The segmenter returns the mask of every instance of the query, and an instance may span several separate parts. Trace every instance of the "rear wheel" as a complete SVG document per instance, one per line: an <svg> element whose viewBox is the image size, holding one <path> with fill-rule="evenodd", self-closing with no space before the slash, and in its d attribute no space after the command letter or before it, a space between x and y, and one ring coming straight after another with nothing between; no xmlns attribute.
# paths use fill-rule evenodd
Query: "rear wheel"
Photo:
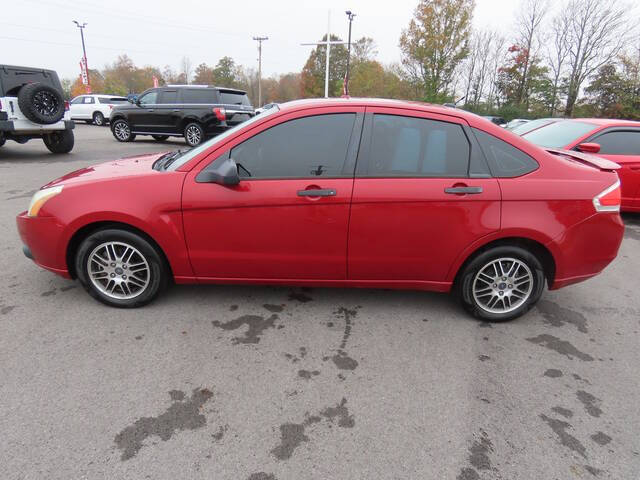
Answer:
<svg viewBox="0 0 640 480"><path fill-rule="evenodd" d="M135 134L132 133L129 124L124 119L120 119L115 121L112 125L112 131L114 138L120 142L129 142L135 140Z"/></svg>
<svg viewBox="0 0 640 480"><path fill-rule="evenodd" d="M167 135L152 135L153 138L157 141L161 142L165 141L170 137Z"/></svg>
<svg viewBox="0 0 640 480"><path fill-rule="evenodd" d="M498 246L480 254L467 265L459 278L458 291L463 306L476 317L490 321L506 321L519 317L528 311L541 297L544 286L545 279L542 265L535 255L520 247L510 246Z"/></svg>
<svg viewBox="0 0 640 480"><path fill-rule="evenodd" d="M168 284L168 272L160 253L145 239L138 235L128 231L119 229L105 229L92 234L82 242L76 255L75 264L79 280L91 296L108 305L123 308L132 308L144 305L153 300Z"/></svg>
<svg viewBox="0 0 640 480"><path fill-rule="evenodd" d="M100 112L95 112L93 115L93 123L98 126L104 126L106 122L105 123L105 118L103 114Z"/></svg>
<svg viewBox="0 0 640 480"><path fill-rule="evenodd" d="M60 130L44 135L43 140L47 148L53 153L58 154L69 153L73 149L74 143L74 135L72 130Z"/></svg>
<svg viewBox="0 0 640 480"><path fill-rule="evenodd" d="M184 137L186 142L190 147L194 147L200 144L204 139L204 131L202 127L197 123L190 123L185 127L184 132Z"/></svg>

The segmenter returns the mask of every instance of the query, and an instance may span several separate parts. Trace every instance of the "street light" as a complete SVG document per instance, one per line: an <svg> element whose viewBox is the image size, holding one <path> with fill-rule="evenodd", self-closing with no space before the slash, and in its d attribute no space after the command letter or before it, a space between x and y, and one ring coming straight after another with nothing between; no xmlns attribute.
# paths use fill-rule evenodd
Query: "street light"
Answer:
<svg viewBox="0 0 640 480"><path fill-rule="evenodd" d="M344 94L349 95L348 85L349 79L350 58L351 44L351 34L352 22L356 14L349 10L345 12L348 17L349 21L348 46L348 50L347 65L345 78L344 85Z"/></svg>
<svg viewBox="0 0 640 480"><path fill-rule="evenodd" d="M84 71L86 75L87 81L87 93L91 93L90 80L89 75L89 71L87 61L86 51L84 39L83 31L87 24L86 22L82 23L82 24L75 20L72 20L80 30L83 50Z"/></svg>

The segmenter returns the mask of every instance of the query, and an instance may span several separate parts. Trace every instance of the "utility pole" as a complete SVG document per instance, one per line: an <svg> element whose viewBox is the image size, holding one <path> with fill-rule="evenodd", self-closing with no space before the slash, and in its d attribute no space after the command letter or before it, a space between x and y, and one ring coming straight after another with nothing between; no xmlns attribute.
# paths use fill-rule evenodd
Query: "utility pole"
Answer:
<svg viewBox="0 0 640 480"><path fill-rule="evenodd" d="M328 13L327 40L313 43L302 43L303 46L312 45L319 46L324 44L327 48L325 66L325 98L329 97L328 93L329 79L329 67L330 49L331 45L346 44L346 42L338 41L331 41L330 26L330 10Z"/></svg>
<svg viewBox="0 0 640 480"><path fill-rule="evenodd" d="M345 12L348 17L349 21L348 44L348 52L346 72L344 83L344 94L349 95L348 85L349 79L350 60L351 42L351 36L352 24L353 18L357 15L349 10Z"/></svg>
<svg viewBox="0 0 640 480"><path fill-rule="evenodd" d="M83 31L87 24L86 22L81 24L78 21L74 20L73 21L80 30L83 51L84 69L86 74L87 80L87 85L86 89L87 93L91 93L90 78L88 66Z"/></svg>
<svg viewBox="0 0 640 480"><path fill-rule="evenodd" d="M258 77L258 108L262 106L261 93L261 66L262 46L262 42L268 40L268 37L253 37L253 40L258 41L259 62Z"/></svg>

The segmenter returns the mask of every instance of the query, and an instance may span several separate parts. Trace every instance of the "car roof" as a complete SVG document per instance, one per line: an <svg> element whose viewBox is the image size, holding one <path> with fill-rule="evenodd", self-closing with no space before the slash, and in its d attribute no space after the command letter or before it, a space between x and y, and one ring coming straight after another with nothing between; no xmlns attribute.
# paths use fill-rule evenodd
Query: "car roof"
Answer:
<svg viewBox="0 0 640 480"><path fill-rule="evenodd" d="M593 118L575 118L573 119L566 119L569 120L579 121L581 122L588 123L599 126L627 126L640 127L640 122L636 121L627 120L621 119L615 119Z"/></svg>

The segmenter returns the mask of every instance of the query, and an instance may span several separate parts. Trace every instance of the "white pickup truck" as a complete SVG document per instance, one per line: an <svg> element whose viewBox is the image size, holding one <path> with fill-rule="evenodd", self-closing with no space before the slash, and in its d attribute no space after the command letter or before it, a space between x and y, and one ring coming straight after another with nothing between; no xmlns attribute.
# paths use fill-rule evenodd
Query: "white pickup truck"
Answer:
<svg viewBox="0 0 640 480"><path fill-rule="evenodd" d="M73 129L74 125L69 113L69 105L64 100L60 81L55 71L36 68L0 65L0 147L9 139L21 144L35 138L41 138L52 153L68 153L73 149L74 143Z"/></svg>

